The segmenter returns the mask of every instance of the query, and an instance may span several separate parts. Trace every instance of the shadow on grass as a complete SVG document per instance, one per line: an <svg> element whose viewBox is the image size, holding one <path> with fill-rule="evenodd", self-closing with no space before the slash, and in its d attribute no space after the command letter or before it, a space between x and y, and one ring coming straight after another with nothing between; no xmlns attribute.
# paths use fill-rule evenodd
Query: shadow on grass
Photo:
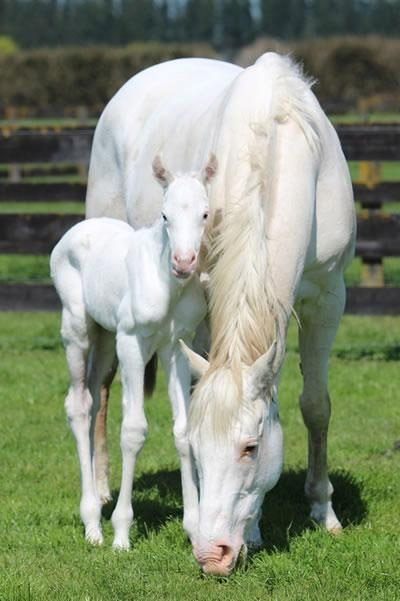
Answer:
<svg viewBox="0 0 400 601"><path fill-rule="evenodd" d="M182 519L183 515L182 506L181 483L180 470L161 470L155 473L144 474L135 479L133 489L132 501L137 529L140 536L147 537L150 531L157 531L164 526L169 519L178 518ZM105 519L110 519L118 499L119 489L112 491L112 500L102 507L102 514Z"/></svg>
<svg viewBox="0 0 400 601"><path fill-rule="evenodd" d="M400 344L382 345L377 344L369 346L341 348L333 351L333 354L340 359L347 360L360 360L387 361L400 361Z"/></svg>
<svg viewBox="0 0 400 601"><path fill-rule="evenodd" d="M306 470L286 470L282 475L276 487L266 495L263 505L263 509L261 521L261 529L265 545L264 547L267 551L278 550L287 550L291 539L301 535L304 531L314 527L309 517L309 504L304 495L304 486L306 474ZM350 473L342 471L330 472L330 478L334 488L333 503L336 514L344 527L361 523L367 515L367 507L361 496L361 485Z"/></svg>
<svg viewBox="0 0 400 601"><path fill-rule="evenodd" d="M304 495L305 470L285 470L274 490L268 492L264 501L261 522L261 530L265 542L264 549L270 552L288 550L291 539L301 535L305 530L309 530L313 525L309 518L309 505ZM158 531L171 518L182 518L182 507L180 470L160 470L159 472L141 475L134 483L133 504L139 536L147 538L149 531ZM330 474L334 490L333 502L335 510L344 527L361 523L367 515L367 507L361 496L361 485L349 472L337 471ZM113 500L103 507L103 516L109 520L118 498L118 490L112 493Z"/></svg>

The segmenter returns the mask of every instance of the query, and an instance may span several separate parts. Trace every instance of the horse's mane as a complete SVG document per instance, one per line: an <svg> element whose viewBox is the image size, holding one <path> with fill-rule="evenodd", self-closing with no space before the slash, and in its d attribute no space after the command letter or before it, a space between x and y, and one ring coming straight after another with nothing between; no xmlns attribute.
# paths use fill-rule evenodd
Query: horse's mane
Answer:
<svg viewBox="0 0 400 601"><path fill-rule="evenodd" d="M293 118L304 134L313 153L319 149L319 135L305 95L309 93L311 82L306 79L299 68L289 58L267 53L238 77L226 106L236 127L235 140L224 140L226 124L222 124L222 146L229 155L224 166L223 180L215 193L224 200L220 209L219 222L212 233L210 284L211 332L210 369L196 389L191 407L190 426L195 428L204 417L205 404L212 410L214 427L219 430L218 423L226 428L227 420L219 417L237 414L237 407L224 407L225 400L232 405L232 395L223 393L222 375L229 390L235 382L237 405L243 402L242 387L242 370L250 365L269 348L273 341L277 341L278 354L283 358L287 320L293 308L277 295L275 286L270 275L268 242L266 225L274 207L275 146L279 123ZM249 107L237 100L241 93ZM217 143L217 156L222 155Z"/></svg>

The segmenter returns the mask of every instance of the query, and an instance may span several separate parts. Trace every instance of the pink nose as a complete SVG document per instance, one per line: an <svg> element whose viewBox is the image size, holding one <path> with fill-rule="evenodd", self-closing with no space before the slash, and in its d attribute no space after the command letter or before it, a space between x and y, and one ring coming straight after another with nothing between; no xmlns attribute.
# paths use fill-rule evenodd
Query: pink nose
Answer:
<svg viewBox="0 0 400 601"><path fill-rule="evenodd" d="M220 576L228 576L231 572L235 563L235 553L233 547L226 544L215 544L210 548L202 552L195 552L195 556L201 565L204 573Z"/></svg>
<svg viewBox="0 0 400 601"><path fill-rule="evenodd" d="M177 252L173 254L172 260L174 271L179 275L183 275L188 274L192 272L196 261L196 254L192 251L184 255Z"/></svg>

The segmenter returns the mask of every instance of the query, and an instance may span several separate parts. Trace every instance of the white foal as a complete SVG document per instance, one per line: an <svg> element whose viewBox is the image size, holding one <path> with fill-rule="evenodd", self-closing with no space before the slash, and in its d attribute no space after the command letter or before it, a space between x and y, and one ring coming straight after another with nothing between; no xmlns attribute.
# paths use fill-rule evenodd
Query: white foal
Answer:
<svg viewBox="0 0 400 601"><path fill-rule="evenodd" d="M147 425L143 408L145 367L157 351L168 379L168 389L173 411L175 443L181 460L185 528L191 538L197 525L198 511L197 483L186 432L186 422L190 390L190 372L178 342L180 338L190 344L196 328L206 314L206 303L196 271L201 241L208 213L208 200L205 186L216 171L216 159L212 155L202 173L172 176L163 166L159 157L153 160L153 174L165 190L160 219L151 227L136 231L123 222L108 218L89 219L78 224L68 231L53 250L51 257L51 274L62 303L62 334L70 376L70 385L65 404L68 420L76 440L80 464L82 492L80 510L87 540L96 544L102 543L103 539L100 523L102 500L110 498L107 477L107 462L103 452L95 451L96 415L103 402L104 389L110 386L115 369L115 348L120 365L123 388L123 416L121 432L122 478L118 501L112 516L115 549L129 549L129 530L133 517L131 499L135 462L145 440Z"/></svg>

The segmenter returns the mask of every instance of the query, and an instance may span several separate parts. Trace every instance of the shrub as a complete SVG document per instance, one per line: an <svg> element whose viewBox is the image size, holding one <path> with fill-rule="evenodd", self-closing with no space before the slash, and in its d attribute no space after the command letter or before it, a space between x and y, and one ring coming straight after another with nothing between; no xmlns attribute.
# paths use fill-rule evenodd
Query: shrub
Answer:
<svg viewBox="0 0 400 601"><path fill-rule="evenodd" d="M6 55L14 54L18 51L18 47L16 43L11 37L3 35L0 35L0 55L8 54Z"/></svg>
<svg viewBox="0 0 400 601"><path fill-rule="evenodd" d="M371 36L362 37L354 36L344 36L313 39L282 43L266 38L259 39L256 43L242 50L236 58L237 62L244 66L252 63L262 53L271 50L276 50L290 53L303 64L306 72L317 79L315 92L323 104L342 104L349 107L355 107L360 100L375 97L385 98L386 103L398 104L400 97L400 72L398 66L400 62L400 40Z"/></svg>
<svg viewBox="0 0 400 601"><path fill-rule="evenodd" d="M26 51L5 57L0 55L0 109L6 112L7 107L17 107L21 109L28 107L31 115L45 114L50 115L63 114L66 107L87 107L91 113L98 113L122 84L137 72L149 66L166 60L188 56L202 56L211 57L215 55L210 46L201 44L189 44L185 45L152 43L136 43L123 48L113 48L97 46L89 48L76 48Z"/></svg>

